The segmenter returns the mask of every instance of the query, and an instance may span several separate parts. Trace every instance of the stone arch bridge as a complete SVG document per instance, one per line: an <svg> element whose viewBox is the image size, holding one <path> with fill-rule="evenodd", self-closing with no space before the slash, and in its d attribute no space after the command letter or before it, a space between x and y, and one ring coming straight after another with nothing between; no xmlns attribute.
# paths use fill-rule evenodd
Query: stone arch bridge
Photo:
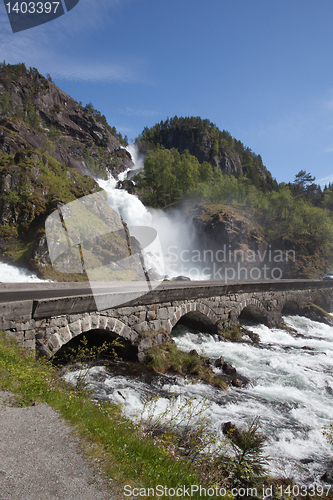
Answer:
<svg viewBox="0 0 333 500"><path fill-rule="evenodd" d="M260 282L199 282L178 282L162 283L160 287L123 305L102 310L97 310L95 300L88 283L84 292L81 284L35 284L25 287L28 299L13 300L23 285L0 285L0 328L9 336L14 338L24 346L50 358L63 346L79 335L90 332L103 332L111 339L118 337L130 347L138 360L142 360L146 350L156 344L161 344L170 337L172 330L178 322L186 323L212 333L217 333L239 323L243 317L264 323L271 327L282 324L282 313L296 312L310 302L315 303L330 313L333 302L333 282L304 280L268 280ZM37 298L41 295L45 297L53 289L59 287L63 292L54 298Z"/></svg>

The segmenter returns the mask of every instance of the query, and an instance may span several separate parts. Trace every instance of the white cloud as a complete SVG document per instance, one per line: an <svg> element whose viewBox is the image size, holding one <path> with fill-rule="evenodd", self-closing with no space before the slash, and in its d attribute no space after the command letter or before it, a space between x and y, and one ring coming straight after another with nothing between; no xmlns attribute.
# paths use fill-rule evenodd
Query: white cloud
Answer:
<svg viewBox="0 0 333 500"><path fill-rule="evenodd" d="M329 184L329 183L333 183L333 174L332 174L328 176L320 179L315 182L320 185L322 187Z"/></svg>
<svg viewBox="0 0 333 500"><path fill-rule="evenodd" d="M56 62L54 60L48 71L53 78L57 78L64 80L91 82L117 82L115 81L126 83L145 83L145 78L140 69L132 66L131 63L119 63L105 62L105 63L90 61L73 62L68 60Z"/></svg>
<svg viewBox="0 0 333 500"><path fill-rule="evenodd" d="M80 0L79 4L68 13L44 25L14 34L11 31L9 22L5 12L0 10L0 47L1 59L12 64L24 62L28 66L36 67L43 74L49 73L54 79L89 82L148 83L145 75L146 61L142 57L140 61L129 55L118 59L104 46L98 52L94 58L85 55L89 48L89 39L104 30L109 29L116 20L118 6L122 8L132 0L99 0L97 9L95 0ZM80 45L82 39L85 46ZM91 44L93 47L94 39Z"/></svg>
<svg viewBox="0 0 333 500"><path fill-rule="evenodd" d="M138 108L137 109L129 107L127 107L119 111L119 113L122 114L129 116L138 116L151 117L161 115L161 113L156 111L150 110L146 110Z"/></svg>

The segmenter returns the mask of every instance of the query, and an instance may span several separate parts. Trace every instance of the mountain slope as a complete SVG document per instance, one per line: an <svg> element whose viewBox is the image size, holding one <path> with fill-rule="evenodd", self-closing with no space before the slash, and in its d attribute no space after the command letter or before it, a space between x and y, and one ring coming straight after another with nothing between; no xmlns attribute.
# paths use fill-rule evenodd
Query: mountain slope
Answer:
<svg viewBox="0 0 333 500"><path fill-rule="evenodd" d="M120 172L127 168L131 161L130 154L123 148L124 142L121 136L107 124L105 117L95 110L91 104L84 107L61 90L34 69L27 70L24 64L14 65L1 65L0 66L0 126L7 117L16 117L16 127L13 131L18 133L18 137L24 141L23 148L40 148L48 139L54 143L50 155L67 166L78 168L83 174L92 174L108 170L114 173ZM4 130L0 138L0 148L10 154L15 154L22 145ZM26 127L22 126L22 121L26 123Z"/></svg>
<svg viewBox="0 0 333 500"><path fill-rule="evenodd" d="M137 140L141 151L145 153L159 145L169 149L176 148L180 154L187 150L192 155L196 157L200 164L207 162L211 164L213 168L217 167L224 173L232 174L238 177L245 173L253 184L262 189L270 189L277 184L273 179L271 174L263 164L262 159L239 141L235 139L225 130L221 131L209 120L198 117L176 117L155 124L152 128L145 128L141 135Z"/></svg>
<svg viewBox="0 0 333 500"><path fill-rule="evenodd" d="M130 155L124 148L120 141L124 142L121 136L107 124L106 119L89 104L85 108L70 97L34 69L27 70L24 64L14 65L0 64L0 254L3 260L31 267L42 277L63 280L65 276L58 275L51 267L46 244L44 227L45 219L59 206L100 189L93 178L97 174L104 177L108 170L114 174L124 171L131 163ZM82 279L84 276L70 276L66 279Z"/></svg>

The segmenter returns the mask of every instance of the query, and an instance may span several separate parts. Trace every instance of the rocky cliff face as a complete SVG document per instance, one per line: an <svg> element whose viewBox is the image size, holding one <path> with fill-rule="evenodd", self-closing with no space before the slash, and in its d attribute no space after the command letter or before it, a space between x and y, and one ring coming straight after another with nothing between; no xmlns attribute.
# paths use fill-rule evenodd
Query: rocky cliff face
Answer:
<svg viewBox="0 0 333 500"><path fill-rule="evenodd" d="M215 167L219 167L224 172L235 173L240 174L244 172L241 156L230 148L226 148L214 154L214 144L209 134L199 130L192 131L184 129L174 128L175 129L166 130L161 143L168 149L175 148L181 153L186 150L198 159L200 163L207 162L211 163ZM261 174L265 174L263 171Z"/></svg>
<svg viewBox="0 0 333 500"><path fill-rule="evenodd" d="M330 264L320 248L318 248L313 252L309 251L296 240L291 240L280 234L273 238L265 227L261 226L250 211L246 212L240 207L214 204L201 204L187 211L188 215L194 226L197 235L196 242L196 247L199 251L199 256L202 262L202 268L207 268L206 275L211 274L212 279L220 279L228 281L235 280L302 279L320 279L325 273ZM198 255L194 255L194 259L198 259Z"/></svg>
<svg viewBox="0 0 333 500"><path fill-rule="evenodd" d="M198 236L197 243L203 268L207 268L206 275L211 274L211 279L221 279L226 281L239 280L256 280L277 279L293 277L295 268L296 253L292 246L282 241L268 241L261 227L251 217L234 207L227 207L206 204L195 207L190 214L193 219L193 223Z"/></svg>
<svg viewBox="0 0 333 500"><path fill-rule="evenodd" d="M47 216L58 207L75 199L94 192L99 188L92 177L97 176L105 176L108 171L114 175L126 169L131 163L130 155L111 131L104 117L89 105L84 108L34 69L27 71L24 65L6 66L0 64L0 254L2 260L32 267L43 278L64 279L64 276L55 276L50 264L45 237L44 224ZM82 275L78 277L68 275L67 279L83 279Z"/></svg>
<svg viewBox="0 0 333 500"><path fill-rule="evenodd" d="M17 66L7 66L0 68L0 123L3 127L0 138L0 147L3 152L14 154L21 149L40 148L48 141L52 143L51 156L68 166L76 168L86 175L109 171L116 174L126 169L131 163L131 157L119 141L110 131L105 119L90 105L84 107L73 99L35 70L18 72Z"/></svg>

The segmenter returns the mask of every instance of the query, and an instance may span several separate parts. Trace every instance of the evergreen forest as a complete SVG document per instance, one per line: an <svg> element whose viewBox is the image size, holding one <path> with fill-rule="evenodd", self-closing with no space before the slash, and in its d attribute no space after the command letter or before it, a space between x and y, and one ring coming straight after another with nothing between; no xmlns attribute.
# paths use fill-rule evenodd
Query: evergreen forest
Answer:
<svg viewBox="0 0 333 500"><path fill-rule="evenodd" d="M137 192L145 205L157 208L164 208L184 200L211 206L211 211L236 209L259 227L262 235L269 242L285 241L306 258L316 258L316 272L321 269L323 273L333 268L333 184L326 185L323 189L315 181L315 177L304 170L296 171L294 182L278 184L263 164L262 159L239 141L233 139L228 132L222 132L211 122L197 118L173 118L144 131L138 139L139 146L146 156L143 169L136 175ZM217 164L216 157L210 153L212 144L221 157L226 156L233 159L241 158L242 169L226 169ZM171 147L178 133L178 143L191 144L192 151L197 155L190 154L189 149ZM185 137L190 140L179 139L180 129L185 129ZM202 161L204 151L206 160ZM195 137L200 142L195 144Z"/></svg>

